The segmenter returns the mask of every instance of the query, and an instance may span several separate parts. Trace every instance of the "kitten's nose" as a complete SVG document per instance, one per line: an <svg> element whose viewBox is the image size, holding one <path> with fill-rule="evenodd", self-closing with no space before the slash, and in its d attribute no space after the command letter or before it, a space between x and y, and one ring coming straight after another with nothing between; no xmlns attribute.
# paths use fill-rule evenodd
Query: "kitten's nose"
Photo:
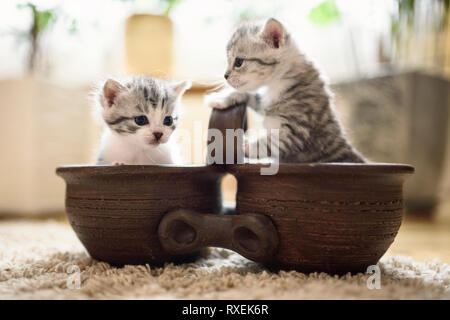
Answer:
<svg viewBox="0 0 450 320"><path fill-rule="evenodd" d="M225 73L224 76L225 79L228 79L229 75L229 73Z"/></svg>
<svg viewBox="0 0 450 320"><path fill-rule="evenodd" d="M155 138L157 141L160 140L161 136L162 138L163 133L159 132L153 132L153 134Z"/></svg>

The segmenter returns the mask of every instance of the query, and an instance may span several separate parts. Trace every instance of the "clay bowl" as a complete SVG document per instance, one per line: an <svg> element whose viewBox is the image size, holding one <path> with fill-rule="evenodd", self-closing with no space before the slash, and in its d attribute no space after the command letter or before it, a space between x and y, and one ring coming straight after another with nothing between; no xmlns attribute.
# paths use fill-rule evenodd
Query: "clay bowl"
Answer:
<svg viewBox="0 0 450 320"><path fill-rule="evenodd" d="M376 264L393 242L401 224L403 208L402 188L405 178L414 172L414 167L406 165L382 164L281 164L277 175L260 175L261 165L252 164L227 166L227 170L237 178L238 185L236 214L243 215L250 213L268 216L272 221L277 231L279 244L273 256L265 264L271 268L293 269L305 272L323 271L329 273L364 272L368 266ZM254 234L253 242L260 241Z"/></svg>
<svg viewBox="0 0 450 320"><path fill-rule="evenodd" d="M187 254L172 255L162 248L158 236L158 226L164 214L180 208L188 208L199 213L212 213L220 211L221 199L219 182L224 172L212 166L125 166L67 166L57 168L57 174L66 181L66 210L69 222L80 240L93 258L116 265L149 263L155 265L159 265L169 261L185 260L192 257L199 250L192 250ZM193 236L188 232L179 236Z"/></svg>
<svg viewBox="0 0 450 320"><path fill-rule="evenodd" d="M233 250L248 258L275 269L293 269L304 272L322 271L330 273L360 272L377 262L393 242L402 221L402 185L407 175L413 173L413 168L406 165L380 164L281 164L277 175L260 175L261 165L247 164L243 165L177 167L171 166L75 166L58 168L57 173L67 181L66 208L69 221L77 235L92 257L116 265L149 263L156 266L171 261L184 261L194 258L203 247L221 247ZM219 214L221 210L220 181L227 171L238 179L237 205L234 216Z"/></svg>
<svg viewBox="0 0 450 320"><path fill-rule="evenodd" d="M175 212L165 216L159 230L164 248L174 254L190 252L208 245L230 248L255 261L261 262L271 269L297 270L303 272L325 272L335 274L365 272L368 266L376 264L393 242L401 224L403 208L402 189L405 178L415 170L411 166L391 164L281 164L277 175L260 175L261 164L227 165L225 169L237 178L238 184L236 215L230 216L197 215L187 212ZM185 242L175 241L176 234L187 233L189 227L199 233L207 227L211 234L209 239L200 238ZM184 225L175 232L167 226L171 224ZM245 218L260 218L253 223Z"/></svg>
<svg viewBox="0 0 450 320"><path fill-rule="evenodd" d="M219 166L125 166L67 166L57 168L57 174L66 180L66 210L69 221L78 237L93 258L116 265L148 263L154 265L161 265L169 261L182 262L195 258L200 250L210 246L228 248L256 261L266 261L272 257L278 244L276 231L269 217L258 214L248 214L240 216L221 214L220 180L227 173ZM255 244L254 237L259 240Z"/></svg>

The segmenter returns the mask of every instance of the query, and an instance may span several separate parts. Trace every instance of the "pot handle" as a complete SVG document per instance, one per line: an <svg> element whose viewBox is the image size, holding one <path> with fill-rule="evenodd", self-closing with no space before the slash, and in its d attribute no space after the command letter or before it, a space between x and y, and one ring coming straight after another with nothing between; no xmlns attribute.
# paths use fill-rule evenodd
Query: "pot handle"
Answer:
<svg viewBox="0 0 450 320"><path fill-rule="evenodd" d="M219 247L232 250L251 260L258 262L268 262L276 252L278 244L278 235L276 229L269 217L259 214L226 215L220 214L204 214L189 210L179 209L165 214L160 223L158 229L159 240L164 249L171 254L184 254L193 252L205 247Z"/></svg>
<svg viewBox="0 0 450 320"><path fill-rule="evenodd" d="M225 109L212 109L208 127L210 129L215 129L220 131L222 135L222 153L221 157L215 154L217 150L215 148L216 143L212 143L217 137L213 137L209 134L212 132L208 129L207 154L206 164L211 164L215 163L220 164L228 164L230 160L234 163L244 163L244 144L243 146L244 139L243 132L247 130L246 104L236 104L238 105L231 106ZM227 138L227 129L232 129L234 130L241 129L244 131L236 132L237 136L230 140L225 138ZM234 157L233 159L227 159L226 155L231 152L233 152Z"/></svg>

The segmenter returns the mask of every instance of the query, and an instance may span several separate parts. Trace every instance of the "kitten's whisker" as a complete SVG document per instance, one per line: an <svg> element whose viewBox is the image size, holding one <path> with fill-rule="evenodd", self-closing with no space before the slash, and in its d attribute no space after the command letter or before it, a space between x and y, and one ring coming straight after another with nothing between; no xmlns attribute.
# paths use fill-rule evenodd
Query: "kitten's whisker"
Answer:
<svg viewBox="0 0 450 320"><path fill-rule="evenodd" d="M204 87L208 88L205 92L209 93L215 91L224 87L225 85L226 87L226 82L222 80L218 79L219 80L211 81L196 81L197 84Z"/></svg>
<svg viewBox="0 0 450 320"><path fill-rule="evenodd" d="M208 93L214 92L219 90L225 87L226 87L226 83L222 82L220 83L214 87L207 90L205 91Z"/></svg>

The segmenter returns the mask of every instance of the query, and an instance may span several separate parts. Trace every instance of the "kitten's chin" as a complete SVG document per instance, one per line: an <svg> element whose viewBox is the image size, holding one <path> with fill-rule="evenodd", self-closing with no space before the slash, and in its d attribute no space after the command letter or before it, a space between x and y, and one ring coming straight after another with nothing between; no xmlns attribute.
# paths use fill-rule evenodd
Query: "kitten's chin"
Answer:
<svg viewBox="0 0 450 320"><path fill-rule="evenodd" d="M148 147L153 148L154 148L166 143L168 141L149 141L147 144Z"/></svg>
<svg viewBox="0 0 450 320"><path fill-rule="evenodd" d="M147 143L147 146L151 148L156 147L160 145L160 142L155 141L151 141Z"/></svg>
<svg viewBox="0 0 450 320"><path fill-rule="evenodd" d="M243 83L235 84L229 83L232 87L238 91L243 92L252 91L258 89L258 86L253 86L247 82L245 82Z"/></svg>

